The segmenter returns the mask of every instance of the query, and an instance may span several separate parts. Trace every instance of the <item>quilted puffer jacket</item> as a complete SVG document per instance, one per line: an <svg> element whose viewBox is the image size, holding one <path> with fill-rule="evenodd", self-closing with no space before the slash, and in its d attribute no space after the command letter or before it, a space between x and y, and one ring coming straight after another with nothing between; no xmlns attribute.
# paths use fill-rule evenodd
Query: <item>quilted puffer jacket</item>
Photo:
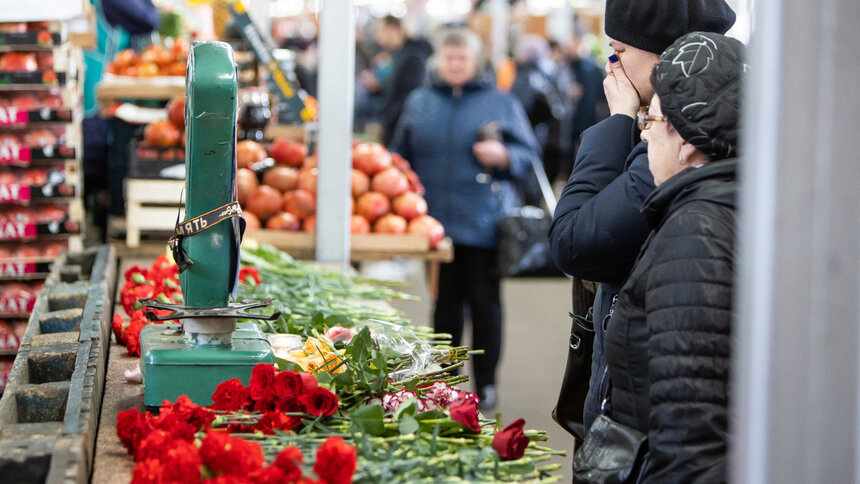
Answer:
<svg viewBox="0 0 860 484"><path fill-rule="evenodd" d="M665 483L722 482L726 480L727 417L733 299L732 295L735 249L736 160L724 160L685 170L658 187L647 199L642 211L652 231L629 278L622 289L607 327L605 347L610 383L610 417L619 422L648 434L648 451L640 481Z"/></svg>

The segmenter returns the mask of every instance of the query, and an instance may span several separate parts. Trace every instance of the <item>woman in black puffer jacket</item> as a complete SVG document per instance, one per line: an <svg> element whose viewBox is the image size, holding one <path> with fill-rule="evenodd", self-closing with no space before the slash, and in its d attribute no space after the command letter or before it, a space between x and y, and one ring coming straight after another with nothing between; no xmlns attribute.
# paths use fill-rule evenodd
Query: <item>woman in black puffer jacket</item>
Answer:
<svg viewBox="0 0 860 484"><path fill-rule="evenodd" d="M648 143L649 166L657 185L641 210L652 230L632 272L619 295L607 328L605 347L610 391L608 415L615 421L647 434L647 454L638 473L640 482L679 483L725 481L728 434L728 403L735 247L736 153L741 80L748 68L743 62L744 46L739 41L716 34L697 32L681 37L663 53L651 79L657 91L647 112L638 116L643 140Z"/></svg>

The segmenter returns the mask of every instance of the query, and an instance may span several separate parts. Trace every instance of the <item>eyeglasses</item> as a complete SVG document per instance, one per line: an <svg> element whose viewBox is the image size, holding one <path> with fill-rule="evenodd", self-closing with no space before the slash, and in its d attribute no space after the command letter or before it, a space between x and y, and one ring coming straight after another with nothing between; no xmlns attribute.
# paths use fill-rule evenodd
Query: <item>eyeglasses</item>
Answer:
<svg viewBox="0 0 860 484"><path fill-rule="evenodd" d="M640 111L637 115L637 122L638 128L642 131L649 129L651 126L652 122L668 122L668 118L664 116L652 115L644 111Z"/></svg>

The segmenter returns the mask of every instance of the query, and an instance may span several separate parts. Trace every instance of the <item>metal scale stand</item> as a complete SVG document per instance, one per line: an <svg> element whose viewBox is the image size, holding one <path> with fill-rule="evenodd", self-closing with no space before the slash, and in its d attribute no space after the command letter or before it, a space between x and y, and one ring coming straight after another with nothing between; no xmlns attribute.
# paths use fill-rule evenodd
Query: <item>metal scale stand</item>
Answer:
<svg viewBox="0 0 860 484"><path fill-rule="evenodd" d="M235 145L236 140L237 88L236 66L231 46L221 42L200 42L193 45L188 58L186 82L186 220L178 224L170 242L174 257L180 269L180 282L185 306L166 304L150 299L142 301L152 321L180 320L182 324L146 325L141 332L141 369L143 380L145 405L150 408L160 407L164 399L174 401L184 393L197 405L210 405L213 391L219 383L235 377L248 384L253 367L259 363L275 363L275 358L269 343L254 323L237 323L237 319L277 319L279 313L268 316L248 314L245 310L266 306L270 300L232 305L228 301L236 291L241 237L241 210L237 202ZM151 309L170 310L171 315L156 317Z"/></svg>

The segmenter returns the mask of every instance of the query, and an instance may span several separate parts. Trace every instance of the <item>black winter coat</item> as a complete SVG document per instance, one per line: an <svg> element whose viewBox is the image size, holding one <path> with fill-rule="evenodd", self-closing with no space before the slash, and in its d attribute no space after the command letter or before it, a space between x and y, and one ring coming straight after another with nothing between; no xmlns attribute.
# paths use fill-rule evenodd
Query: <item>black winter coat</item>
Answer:
<svg viewBox="0 0 860 484"><path fill-rule="evenodd" d="M392 55L391 71L388 78L384 81L381 92L382 98L381 112L383 117L384 139L384 144L389 144L393 140L395 129L404 107L404 103L409 94L424 83L426 76L426 67L427 59L432 53L432 48L428 42L421 39L407 39L402 47Z"/></svg>
<svg viewBox="0 0 860 484"><path fill-rule="evenodd" d="M658 187L647 199L642 212L653 230L620 294L606 331L605 352L611 382L610 415L616 421L648 434L648 452L641 481L662 483L721 482L726 481L727 423L735 246L736 160L724 160L685 170Z"/></svg>
<svg viewBox="0 0 860 484"><path fill-rule="evenodd" d="M653 177L648 167L647 145L639 140L639 132L633 119L625 115L613 115L584 132L572 173L555 210L549 236L551 254L557 266L567 273L586 280L601 282L594 305L595 334L589 392L585 402L584 421L586 430L599 412L601 388L605 366L602 323L607 314L613 297L618 293L650 231L640 212L645 199L654 189Z"/></svg>

